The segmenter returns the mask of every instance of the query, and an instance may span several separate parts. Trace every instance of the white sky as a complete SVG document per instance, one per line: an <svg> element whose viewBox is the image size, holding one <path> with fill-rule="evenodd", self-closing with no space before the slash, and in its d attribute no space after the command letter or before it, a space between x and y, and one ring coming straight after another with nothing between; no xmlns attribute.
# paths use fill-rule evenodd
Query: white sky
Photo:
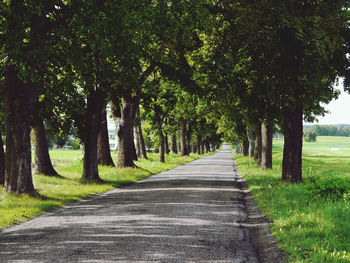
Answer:
<svg viewBox="0 0 350 263"><path fill-rule="evenodd" d="M323 117L319 115L318 120L319 120L318 124L322 125L331 124L350 124L350 94L343 91L343 88L338 86L337 89L341 90L341 94L340 94L338 99L336 100L333 99L328 105L324 105L325 109L329 111L330 112ZM317 122L312 123L317 125Z"/></svg>

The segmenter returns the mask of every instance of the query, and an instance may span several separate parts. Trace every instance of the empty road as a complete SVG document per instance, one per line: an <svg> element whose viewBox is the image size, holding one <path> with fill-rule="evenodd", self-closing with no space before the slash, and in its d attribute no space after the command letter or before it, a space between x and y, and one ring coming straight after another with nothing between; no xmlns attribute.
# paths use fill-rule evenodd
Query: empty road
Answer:
<svg viewBox="0 0 350 263"><path fill-rule="evenodd" d="M247 193L242 179L236 172L228 144L224 144L222 151L168 171L153 176L126 187L117 189L48 213L21 224L0 231L0 262L145 262L260 262L257 254L258 248L253 246L251 242L257 234L252 232L260 225L249 218L249 210L254 210L253 218L263 218L256 210L247 207Z"/></svg>

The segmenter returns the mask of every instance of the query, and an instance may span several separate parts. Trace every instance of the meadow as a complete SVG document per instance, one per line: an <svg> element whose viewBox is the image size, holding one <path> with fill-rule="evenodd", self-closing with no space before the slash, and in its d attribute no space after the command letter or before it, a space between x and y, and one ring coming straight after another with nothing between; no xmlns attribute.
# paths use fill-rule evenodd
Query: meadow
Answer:
<svg viewBox="0 0 350 263"><path fill-rule="evenodd" d="M273 140L273 170L262 171L251 158L233 154L241 174L247 182L254 197L263 212L272 222L271 231L275 237L279 247L285 255L286 262L350 262L350 137L323 137L319 136L316 143L304 143L303 150L303 184L289 184L281 182L281 170L283 147L283 140Z"/></svg>
<svg viewBox="0 0 350 263"><path fill-rule="evenodd" d="M33 195L23 195L9 194L3 195L3 187L0 185L0 228L8 226L25 221L43 213L49 211L73 201L82 199L97 193L101 193L118 187L147 177L199 158L203 156L191 153L191 155L182 157L175 154L166 155L166 162L161 164L158 160L158 154L152 153L148 154L148 160L141 159L135 162L138 168L129 168L119 169L112 167L99 166L99 171L100 177L103 181L99 183L86 181L81 179L83 169L82 164L83 153L79 150L51 150L50 154L53 164L60 177L50 177L42 175L33 174L34 186L37 192ZM116 153L112 151L112 157L116 164Z"/></svg>

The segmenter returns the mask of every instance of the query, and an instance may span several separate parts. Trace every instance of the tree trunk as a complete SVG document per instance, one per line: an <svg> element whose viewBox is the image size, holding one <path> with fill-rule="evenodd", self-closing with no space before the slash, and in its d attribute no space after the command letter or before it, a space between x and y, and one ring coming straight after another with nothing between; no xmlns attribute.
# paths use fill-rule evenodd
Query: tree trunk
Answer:
<svg viewBox="0 0 350 263"><path fill-rule="evenodd" d="M210 146L209 141L206 140L205 143L206 153L209 153L210 149Z"/></svg>
<svg viewBox="0 0 350 263"><path fill-rule="evenodd" d="M249 147L248 152L249 150L249 155L250 157L254 157L255 142L255 138L254 138L255 136L253 131L252 130L247 128L247 136L249 143Z"/></svg>
<svg viewBox="0 0 350 263"><path fill-rule="evenodd" d="M243 155L245 156L249 156L249 142L247 139L243 141L243 146L242 144L243 148Z"/></svg>
<svg viewBox="0 0 350 263"><path fill-rule="evenodd" d="M172 152L176 154L178 153L177 146L176 134L174 134L173 136L172 134L171 141Z"/></svg>
<svg viewBox="0 0 350 263"><path fill-rule="evenodd" d="M268 121L264 121L261 126L261 137L262 145L261 164L261 168L265 170L266 169L272 169L272 145L273 127L272 123Z"/></svg>
<svg viewBox="0 0 350 263"><path fill-rule="evenodd" d="M166 133L164 137L165 145L165 152L168 156L170 152L169 147L168 135Z"/></svg>
<svg viewBox="0 0 350 263"><path fill-rule="evenodd" d="M39 121L33 124L33 130L35 149L35 165L36 171L34 171L38 174L43 174L49 176L58 176L58 174L55 170L52 164L49 153L47 140L45 132L45 127L42 120L39 120Z"/></svg>
<svg viewBox="0 0 350 263"><path fill-rule="evenodd" d="M194 144L192 144L192 152L195 153L197 152L197 146L194 142Z"/></svg>
<svg viewBox="0 0 350 263"><path fill-rule="evenodd" d="M161 124L158 124L158 128L159 142L159 161L164 163L165 161L165 145L164 136L162 130Z"/></svg>
<svg viewBox="0 0 350 263"><path fill-rule="evenodd" d="M179 142L178 145L178 152L182 153L180 152L182 152L181 146L181 142Z"/></svg>
<svg viewBox="0 0 350 263"><path fill-rule="evenodd" d="M0 135L0 185L4 185L5 179L5 155L4 150L3 143L1 135L1 132Z"/></svg>
<svg viewBox="0 0 350 263"><path fill-rule="evenodd" d="M134 154L133 131L133 123L136 111L134 105L133 101L130 95L122 98L121 109L121 116L119 125L118 136L118 168L135 167L134 162Z"/></svg>
<svg viewBox="0 0 350 263"><path fill-rule="evenodd" d="M30 123L31 121L31 115L37 103L40 90L41 89L37 86L41 84L34 84L29 82L25 84L17 78L17 72L14 66L8 63L5 68L5 74L4 101L5 123L6 145L6 158L5 162L6 166L5 179L5 192L28 193L34 192L34 188L32 180L31 163Z"/></svg>
<svg viewBox="0 0 350 263"><path fill-rule="evenodd" d="M133 152L133 160L136 161L138 160L137 152L135 142L134 133L135 135L134 130L134 124L132 127L132 136Z"/></svg>
<svg viewBox="0 0 350 263"><path fill-rule="evenodd" d="M302 122L303 118L303 113L301 108L292 109L288 108L283 109L284 125L284 148L283 152L282 173L282 180L288 182L297 183L302 182L302 158L303 126Z"/></svg>
<svg viewBox="0 0 350 263"><path fill-rule="evenodd" d="M147 153L143 136L142 129L141 121L140 120L137 124L136 129L136 133L138 134L140 145L140 157L144 159L148 159L147 154ZM140 110L138 106L137 109L137 113L136 113L139 118L140 118Z"/></svg>
<svg viewBox="0 0 350 263"><path fill-rule="evenodd" d="M192 124L188 123L188 128L186 132L186 141L187 151L187 155L190 155L191 149L191 134L192 130L191 125Z"/></svg>
<svg viewBox="0 0 350 263"><path fill-rule="evenodd" d="M111 156L110 146L109 142L108 127L106 112L106 107L104 106L101 112L101 127L98 135L98 139L97 143L98 147L97 151L98 153L98 164L107 166L111 166L113 167L115 166L113 160Z"/></svg>
<svg viewBox="0 0 350 263"><path fill-rule="evenodd" d="M188 155L188 151L187 153L188 148L186 144L186 120L182 118L180 119L181 135L181 156L182 156Z"/></svg>
<svg viewBox="0 0 350 263"><path fill-rule="evenodd" d="M202 138L200 135L197 135L197 154L201 155L202 154L203 154L201 150Z"/></svg>
<svg viewBox="0 0 350 263"><path fill-rule="evenodd" d="M200 152L201 150L201 154L204 154L204 144L205 144L203 140L201 143L200 149L201 148Z"/></svg>
<svg viewBox="0 0 350 263"><path fill-rule="evenodd" d="M137 124L134 128L134 132L136 144L135 143L136 149L136 151L137 157L141 157L141 147L140 136L138 130L138 126Z"/></svg>
<svg viewBox="0 0 350 263"><path fill-rule="evenodd" d="M102 92L98 90L94 90L88 95L87 102L87 111L85 119L84 131L81 131L84 135L82 139L84 146L84 150L83 173L82 178L89 180L100 180L98 172L97 140L101 129L101 113L104 106L104 96Z"/></svg>
<svg viewBox="0 0 350 263"><path fill-rule="evenodd" d="M262 146L261 129L261 123L259 123L256 130L256 141L255 145L254 158L257 162L259 166L261 166L262 150Z"/></svg>

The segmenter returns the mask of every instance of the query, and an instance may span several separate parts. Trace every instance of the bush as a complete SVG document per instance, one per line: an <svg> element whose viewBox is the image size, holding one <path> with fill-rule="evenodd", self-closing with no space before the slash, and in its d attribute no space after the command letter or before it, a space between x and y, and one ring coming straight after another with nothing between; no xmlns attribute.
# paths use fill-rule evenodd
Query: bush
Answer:
<svg viewBox="0 0 350 263"><path fill-rule="evenodd" d="M70 148L73 150L79 150L80 148L80 144L78 140L74 138L68 138L67 145L72 147Z"/></svg>
<svg viewBox="0 0 350 263"><path fill-rule="evenodd" d="M307 142L316 142L316 140L317 136L315 132L309 131L308 131L304 133L304 140Z"/></svg>
<svg viewBox="0 0 350 263"><path fill-rule="evenodd" d="M313 198L321 198L330 199L335 201L339 200L343 200L347 193L350 193L350 183L347 181L343 179L337 178L331 178L329 179L325 179L319 180L316 182L307 186L308 191L309 195Z"/></svg>

